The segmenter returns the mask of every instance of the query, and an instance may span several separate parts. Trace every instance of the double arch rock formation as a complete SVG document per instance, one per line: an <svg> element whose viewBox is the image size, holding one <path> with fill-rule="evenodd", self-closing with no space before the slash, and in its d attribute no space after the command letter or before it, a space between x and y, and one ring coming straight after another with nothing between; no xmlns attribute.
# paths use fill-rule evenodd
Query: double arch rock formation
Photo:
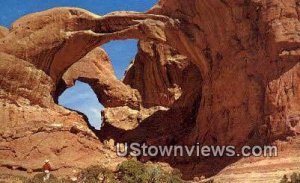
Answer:
<svg viewBox="0 0 300 183"><path fill-rule="evenodd" d="M111 149L104 147L103 143L114 141L134 141L165 145L176 144L193 144L197 142L212 145L264 145L276 142L283 149L281 158L288 160L297 157L299 149L293 145L299 142L297 137L300 131L299 44L299 3L295 0L283 1L275 0L222 1L216 0L162 0L146 13L128 12L116 12L101 17L84 10L75 8L57 8L25 16L15 22L10 29L0 28L0 100L1 104L0 159L0 169L10 172L28 170L39 171L39 164L45 156L53 160L58 174L67 174L68 170L98 163L114 166L123 159L116 156ZM104 125L100 132L88 128L84 116L54 104L58 96L68 87L72 86L76 79L89 83L97 94L99 101L108 109L104 109ZM237 163L234 167L225 168L231 161L223 160L198 160L194 157L176 158L157 158L156 160L165 161L182 170L186 178L202 175L214 175L222 170L224 180L228 172L237 172L246 175L241 168L248 162L236 158ZM139 39L139 52L127 72L123 81L119 81L115 76L108 56L98 47L112 40ZM250 158L253 166L266 167L266 163ZM299 169L297 158L290 166L291 170ZM282 160L274 159L271 163L280 166ZM211 162L218 162L220 166L216 168ZM291 136L288 146L284 139ZM105 156L109 156L109 163L103 160ZM236 176L236 181L241 180ZM273 168L270 172L277 170Z"/></svg>
<svg viewBox="0 0 300 183"><path fill-rule="evenodd" d="M4 172L12 170L16 172L32 171L36 172L40 171L40 164L44 158L52 159L55 166L55 171L59 174L64 174L70 169L82 168L92 164L107 164L105 157L109 156L108 161L114 161L108 165L113 168L124 158L118 158L112 150L104 147L102 139L97 138L106 134L105 130L100 134L95 133L86 123L86 116L61 107L55 104L60 93L72 85L75 80L81 80L90 84L98 96L99 100L104 106L109 108L112 112L107 112L109 116L119 110L126 115L135 115L133 127L141 120L148 117L155 112L161 109L166 110L162 106L169 107L174 99L163 101L149 102L150 109L144 108L139 92L120 81L115 76L109 59L104 51L96 47L111 40L135 38L142 40L166 43L168 34L172 34L176 29L176 22L165 16L127 12L120 12L100 17L84 10L73 8L57 8L42 12L28 15L16 21L9 30L2 28L3 32L0 49L1 55L1 118L3 128L1 130L1 168ZM191 70L186 58L171 50L174 57L173 63L174 71L179 74L186 68ZM171 82L178 82L181 86L184 83L181 78L176 79L167 78L165 89L166 94L179 95L176 89L179 87ZM162 66L159 58L156 63L159 70ZM173 86L174 92L167 90ZM133 125L125 124L125 129ZM185 63L176 63L181 59ZM123 127L121 123L114 125ZM168 73L162 73L165 77ZM148 44L155 45L152 43L143 43ZM196 69L191 69L197 73Z"/></svg>

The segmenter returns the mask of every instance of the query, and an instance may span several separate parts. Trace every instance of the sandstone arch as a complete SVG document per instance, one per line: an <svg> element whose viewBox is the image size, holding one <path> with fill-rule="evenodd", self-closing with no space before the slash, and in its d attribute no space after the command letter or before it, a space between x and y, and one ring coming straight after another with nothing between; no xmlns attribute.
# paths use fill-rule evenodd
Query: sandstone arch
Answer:
<svg viewBox="0 0 300 183"><path fill-rule="evenodd" d="M105 107L109 107L128 106L133 109L139 109L141 106L141 97L138 91L128 86L121 81L117 79L111 62L108 56L103 49L98 47L94 49L81 59L66 70L58 84L57 87L54 98L57 100L59 96L65 89L70 87L74 85L75 80L79 80L89 84L92 88L96 94L100 103Z"/></svg>
<svg viewBox="0 0 300 183"><path fill-rule="evenodd" d="M128 39L154 40L160 42L168 43L167 40L171 39L178 29L178 23L174 20L165 16L132 12L120 12L117 14L112 13L104 16L98 16L82 9L68 8L56 8L50 10L25 16L14 23L10 32L1 42L0 51L15 55L19 58L27 60L46 72L56 82L69 67L84 56L93 49L111 40Z"/></svg>
<svg viewBox="0 0 300 183"><path fill-rule="evenodd" d="M266 117L277 118L271 115L267 116L263 114L267 109L276 108L275 113L288 106L272 106L272 95L269 91L271 82L277 79L281 80L281 76L285 74L289 75L288 71L293 69L297 72L298 54L297 49L298 39L295 28L287 32L289 36L282 34L277 30L286 30L287 20L294 22L295 27L299 24L295 3L289 8L283 9L283 4L276 1L243 2L201 1L190 1L186 4L171 0L162 2L147 13L124 12L114 13L101 17L80 9L65 8L48 10L48 11L26 16L15 22L8 35L1 39L0 51L10 54L30 62L47 73L57 83L62 74L74 63L83 57L94 48L110 40L133 38L162 42L174 46L179 52L188 56L199 69L203 79L202 104L199 110L199 116L197 120L198 129L188 141L193 140L212 142L218 139L223 143L229 143L233 138L235 144L243 144L248 135L258 134L270 139L276 138L288 132L287 126L278 121L273 123L283 128L274 134L263 129L272 122L265 120ZM237 131L222 133L222 128L230 125L235 123ZM187 7L187 5L194 8L186 8L184 13L188 16L182 16L175 7ZM227 124L221 122L226 115L234 120ZM284 10L281 16L273 15L279 8ZM207 21L205 17L207 14L214 21ZM242 82L244 87L240 90L236 90ZM240 130L246 123L246 128L238 135ZM172 5L175 10L171 9L164 8ZM296 105L289 104L296 108L290 111L298 110ZM232 114L228 115L228 111L236 111ZM273 11L273 5L279 7ZM238 29L237 26L241 26L246 29ZM256 91L250 94L247 90ZM292 96L294 101L298 96ZM272 109L266 113L273 113ZM216 129L221 130L220 132L213 131ZM221 28L225 21L225 27ZM267 102L261 100L267 98ZM238 77L233 80L237 73ZM244 124L239 121L245 120ZM270 17L275 16L275 20ZM283 112L283 115L289 116ZM246 103L246 107L242 106Z"/></svg>

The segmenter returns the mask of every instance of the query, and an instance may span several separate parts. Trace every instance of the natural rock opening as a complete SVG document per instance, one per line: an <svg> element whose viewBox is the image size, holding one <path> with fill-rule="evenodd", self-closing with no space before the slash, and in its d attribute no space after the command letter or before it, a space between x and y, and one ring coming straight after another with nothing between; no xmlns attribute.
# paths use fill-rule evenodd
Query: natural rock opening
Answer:
<svg viewBox="0 0 300 183"><path fill-rule="evenodd" d="M107 88L112 87L117 87L119 90L121 85L125 87L129 90L131 89L121 82L127 69L137 53L137 40L131 40L113 41L103 45L106 53L100 48L95 49L102 51L97 52L98 55L90 53L92 57L88 55L76 64L76 63L67 70L63 77L61 84L64 86L59 86L57 91L59 96L57 103L69 109L81 112L88 118L89 125L91 125L92 129L100 130L102 121L101 116L101 112L104 108L98 100L103 101L107 99L105 103L107 107L113 106L112 101L109 97L111 97L105 92L112 92ZM87 70L90 66L98 67L98 69L92 68L96 70ZM93 89L97 89L98 93L96 94ZM127 103L121 104L120 102L120 108ZM101 82L95 83L96 79ZM122 91L118 90L118 92L122 93ZM79 80L85 81L83 83ZM102 84L101 88L98 87ZM120 79L120 82L116 81ZM103 96L107 94L107 97ZM115 85L112 83L115 82Z"/></svg>
<svg viewBox="0 0 300 183"><path fill-rule="evenodd" d="M69 109L81 112L82 113L88 118L89 125L90 125L95 128L95 129L100 130L102 121L101 118L101 111L103 107L99 102L96 95L92 89L88 84L78 81L76 81L74 86L65 90L60 96L57 103Z"/></svg>
<svg viewBox="0 0 300 183"><path fill-rule="evenodd" d="M123 82L140 93L141 97L141 109L137 110L133 110L127 107L116 107L105 110L104 121L104 125L102 129L101 138L106 139L112 138L118 141L124 142L128 141L141 142L149 142L167 145L178 142L180 138L180 133L184 131L187 133L195 126L195 116L193 115L198 108L201 100L201 91L202 85L201 80L201 75L196 65L192 64L189 58L180 54L174 49L164 44L158 44L153 42L143 41L139 41L138 46L138 52L134 60L128 69L124 78ZM162 138L156 140L158 135Z"/></svg>
<svg viewBox="0 0 300 183"><path fill-rule="evenodd" d="M138 50L137 49L138 40L134 39L126 39L128 40L110 41L110 42L103 45L102 46L105 51L108 55L110 59L114 69L116 77L120 80L122 80L130 64L134 59L136 55Z"/></svg>

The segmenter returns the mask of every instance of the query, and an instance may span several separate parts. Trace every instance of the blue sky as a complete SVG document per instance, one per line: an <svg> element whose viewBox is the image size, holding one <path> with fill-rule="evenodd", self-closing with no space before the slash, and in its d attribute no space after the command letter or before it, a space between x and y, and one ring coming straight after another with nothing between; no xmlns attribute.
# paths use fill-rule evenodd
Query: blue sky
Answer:
<svg viewBox="0 0 300 183"><path fill-rule="evenodd" d="M156 4L158 0L22 0L0 0L0 25L3 26L8 27L16 20L22 16L31 13L45 10L56 7L77 7L85 9L97 14L102 15L115 11L119 11L123 10L144 12ZM83 112L87 115L91 124L97 128L99 128L101 124L100 110L104 107L98 103L96 96L89 85L77 81L75 86L66 90L59 99L60 104L69 108ZM127 67L130 62L134 57L137 51L137 40L127 40L125 41L113 41L102 46L109 55L113 63L114 68L118 78L122 78Z"/></svg>

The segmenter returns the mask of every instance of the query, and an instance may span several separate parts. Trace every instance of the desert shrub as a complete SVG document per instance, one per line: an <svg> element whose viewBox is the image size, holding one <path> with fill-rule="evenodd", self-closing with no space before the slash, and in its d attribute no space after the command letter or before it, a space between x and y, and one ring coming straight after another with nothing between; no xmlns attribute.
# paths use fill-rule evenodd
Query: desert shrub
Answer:
<svg viewBox="0 0 300 183"><path fill-rule="evenodd" d="M182 182L181 176L182 178L182 173L179 171L181 170L175 169L171 172L170 177L170 181L168 182L173 183L177 183Z"/></svg>
<svg viewBox="0 0 300 183"><path fill-rule="evenodd" d="M176 169L174 170L170 173L167 172L160 169L160 167L155 167L153 164L150 168L150 169L154 169L155 168L159 169L159 173L160 172L158 176L156 176L155 181L150 183L162 182L165 183L179 183L184 182L181 178L182 175L181 175L180 171Z"/></svg>
<svg viewBox="0 0 300 183"><path fill-rule="evenodd" d="M86 183L116 183L117 181L116 179L115 181L114 173L111 171L107 169L102 167L103 166L92 166L90 167L89 167L80 172L78 176L79 180L79 181L83 181Z"/></svg>
<svg viewBox="0 0 300 183"><path fill-rule="evenodd" d="M123 183L137 183L135 182L144 183L180 183L184 182L181 178L181 176L180 171L175 171L171 173L169 173L161 169L159 166L151 164L150 165L146 165L138 161L134 160L127 160L129 161L125 161L119 165L118 174L118 179Z"/></svg>
<svg viewBox="0 0 300 183"><path fill-rule="evenodd" d="M118 178L121 182L132 183L137 183L135 182L143 183L147 183L149 178L146 172L145 166L142 163L135 160L129 160L121 163L118 168Z"/></svg>
<svg viewBox="0 0 300 183"><path fill-rule="evenodd" d="M145 169L146 172L145 172L148 176L147 175L148 179L148 182L151 183L159 182L160 181L163 174L163 172L159 166L147 166Z"/></svg>

